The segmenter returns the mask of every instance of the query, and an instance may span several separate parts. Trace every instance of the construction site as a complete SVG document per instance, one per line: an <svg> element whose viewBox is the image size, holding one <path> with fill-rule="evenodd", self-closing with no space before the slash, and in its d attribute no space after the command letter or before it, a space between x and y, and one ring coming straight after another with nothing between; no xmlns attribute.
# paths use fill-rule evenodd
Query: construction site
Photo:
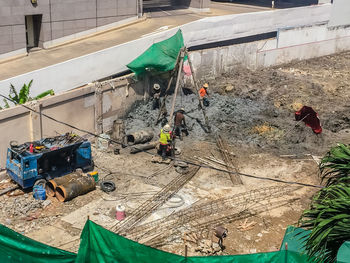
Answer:
<svg viewBox="0 0 350 263"><path fill-rule="evenodd" d="M43 262L208 262L204 258L229 256L221 262L293 262L306 262L298 238L292 237L289 231L301 231L303 215L309 208L318 192L327 186L321 177L320 168L331 148L341 144L350 145L349 89L350 77L350 54L344 40L335 44L336 50L313 56L306 54L316 47L309 45L301 45L302 50L295 51L295 46L283 47L283 35L258 37L243 43L220 43L207 48L203 42L194 48L189 45L189 29L185 27L166 33L161 41L155 41L125 65L129 71L120 72L55 95L49 92L43 97L16 104L14 96L1 95L6 103L16 105L0 111L0 124L5 134L1 141L0 222L9 234L0 234L1 252L0 258L4 262L35 262L34 257ZM271 55L270 48L274 42L282 46ZM16 248L16 237L26 246L21 250ZM91 234L97 224L102 230L95 237ZM300 254L296 255L276 254L284 250ZM141 251L149 247L169 253L160 255L158 250ZM315 29L322 30L323 25L316 24ZM255 258L237 258L253 254ZM299 34L299 27L291 33ZM40 69L34 76L41 76ZM241 49L248 55L240 54Z"/></svg>

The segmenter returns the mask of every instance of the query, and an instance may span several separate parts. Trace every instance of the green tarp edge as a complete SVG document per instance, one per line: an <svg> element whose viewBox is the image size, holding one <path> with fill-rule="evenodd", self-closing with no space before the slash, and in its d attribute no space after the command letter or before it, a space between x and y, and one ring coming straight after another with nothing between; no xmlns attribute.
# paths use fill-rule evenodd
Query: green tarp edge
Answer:
<svg viewBox="0 0 350 263"><path fill-rule="evenodd" d="M179 29L176 34L169 38L163 41L154 44L138 57L127 65L128 68L134 72L136 76L141 75L146 72L146 68L147 69L160 72L165 72L174 69L179 52L184 45L183 36L181 30Z"/></svg>
<svg viewBox="0 0 350 263"><path fill-rule="evenodd" d="M267 263L282 262L297 263L308 262L306 255L294 251L282 250L274 252L240 255L219 256L201 257L185 257L169 253L143 245L113 233L90 221L88 221L83 230L81 237L81 242L77 258L76 263L118 262L127 263L209 263L229 263L233 262L237 263L262 262Z"/></svg>
<svg viewBox="0 0 350 263"><path fill-rule="evenodd" d="M337 262L340 263L350 263L350 241L345 241L339 249L337 255Z"/></svg>
<svg viewBox="0 0 350 263"><path fill-rule="evenodd" d="M292 226L288 226L285 232L285 234L283 240L281 244L280 250L286 250L285 245L287 242L288 250L300 253L306 253L304 246L304 242L303 242L306 238L311 232L310 230L307 230L300 228Z"/></svg>
<svg viewBox="0 0 350 263"><path fill-rule="evenodd" d="M240 255L236 255L200 257L185 257L163 251L143 245L118 235L88 220L85 225L81 235L81 241L78 254L76 254L55 248L30 239L0 224L0 262L8 263L21 262L47 262L51 263L61 262L66 263L70 262L83 263L101 263L105 262L132 263L207 263L274 263L280 262L297 263L310 262L304 250L301 254L302 242L295 234L301 233L308 234L309 231L293 227L288 227L282 243L281 250L273 252ZM345 242L338 251L337 262L342 263L350 263L350 242ZM288 250L284 250L286 241L288 244Z"/></svg>
<svg viewBox="0 0 350 263"><path fill-rule="evenodd" d="M172 263L183 262L184 257L149 247L133 241L107 230L91 221L87 221L82 232L80 245L76 262L99 263L106 262L141 263L145 262L160 263Z"/></svg>
<svg viewBox="0 0 350 263"><path fill-rule="evenodd" d="M66 263L75 262L76 257L77 255L73 253L49 246L31 239L20 234L10 229L3 225L0 225L0 262L5 263L23 262L28 263L34 262L37 263Z"/></svg>

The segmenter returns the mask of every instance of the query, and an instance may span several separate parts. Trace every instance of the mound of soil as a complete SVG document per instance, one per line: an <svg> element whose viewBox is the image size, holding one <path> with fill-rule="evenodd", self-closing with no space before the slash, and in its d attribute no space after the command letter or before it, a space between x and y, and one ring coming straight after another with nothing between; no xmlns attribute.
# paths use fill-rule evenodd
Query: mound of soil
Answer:
<svg viewBox="0 0 350 263"><path fill-rule="evenodd" d="M297 154L306 153L321 154L328 150L331 145L337 142L350 143L349 104L350 90L344 87L350 83L350 52L286 65L276 68L270 68L254 71L244 68L238 68L213 80L209 80L210 89L213 93L210 99L210 106L206 108L207 113L212 130L211 134L206 133L202 127L204 123L203 114L198 108L198 100L195 94L188 95L178 94L174 109L185 108L186 112L186 119L190 132L189 139L200 140L213 140L215 133L219 133L225 137L233 144L255 146L285 154ZM133 131L151 127L157 135L161 129L160 124L155 124L158 114L158 110L152 110L152 101L137 103L127 117L126 127L128 131ZM302 122L294 121L295 105L308 105L318 112L323 129L322 134L317 135ZM166 104L169 113L173 96L168 96Z"/></svg>

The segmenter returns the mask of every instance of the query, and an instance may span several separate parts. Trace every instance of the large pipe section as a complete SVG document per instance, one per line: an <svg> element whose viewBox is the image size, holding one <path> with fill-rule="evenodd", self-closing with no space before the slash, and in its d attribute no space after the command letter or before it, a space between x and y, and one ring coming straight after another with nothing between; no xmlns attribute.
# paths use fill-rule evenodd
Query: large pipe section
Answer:
<svg viewBox="0 0 350 263"><path fill-rule="evenodd" d="M81 175L76 173L73 173L60 177L50 180L46 183L46 194L49 196L54 197L55 195L56 189L59 185L66 184L79 177L81 177Z"/></svg>
<svg viewBox="0 0 350 263"><path fill-rule="evenodd" d="M85 194L95 189L96 185L94 178L90 176L81 176L64 184L57 187L56 188L56 198L61 202L69 201L70 200L80 195L81 195Z"/></svg>
<svg viewBox="0 0 350 263"><path fill-rule="evenodd" d="M156 148L156 147L158 143L159 142L150 142L149 144L134 146L135 147L131 147L130 152L131 153L133 154L143 151Z"/></svg>
<svg viewBox="0 0 350 263"><path fill-rule="evenodd" d="M132 145L136 144L145 143L152 140L154 136L154 134L152 130L142 130L133 133L127 134L126 137L128 145Z"/></svg>

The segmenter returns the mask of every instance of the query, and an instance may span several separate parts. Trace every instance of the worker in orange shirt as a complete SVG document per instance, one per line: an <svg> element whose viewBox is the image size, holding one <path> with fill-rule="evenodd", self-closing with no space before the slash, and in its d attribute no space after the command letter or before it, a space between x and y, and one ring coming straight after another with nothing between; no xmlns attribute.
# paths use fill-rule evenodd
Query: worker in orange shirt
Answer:
<svg viewBox="0 0 350 263"><path fill-rule="evenodd" d="M208 87L209 87L208 83L205 83L199 91L199 94L200 96L203 101L203 105L206 107L210 106L209 105L209 101L208 97L209 97Z"/></svg>

